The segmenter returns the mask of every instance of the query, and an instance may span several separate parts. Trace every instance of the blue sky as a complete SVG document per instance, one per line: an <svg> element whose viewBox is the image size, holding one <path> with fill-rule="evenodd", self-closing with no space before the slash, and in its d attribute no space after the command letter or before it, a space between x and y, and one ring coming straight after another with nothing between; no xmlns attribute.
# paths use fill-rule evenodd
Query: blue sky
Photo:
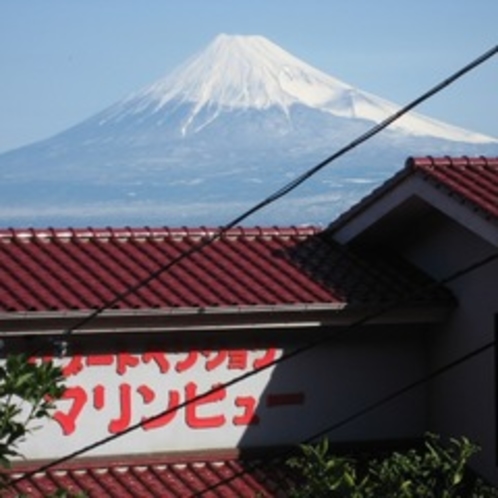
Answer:
<svg viewBox="0 0 498 498"><path fill-rule="evenodd" d="M248 2L233 0L2 0L0 4L0 152L46 138L79 122L134 91L157 80L206 45L219 33L263 35L312 65L350 84L400 104L405 104L498 43L498 0L252 0ZM498 55L485 64L421 107L418 111L450 123L498 137Z"/></svg>

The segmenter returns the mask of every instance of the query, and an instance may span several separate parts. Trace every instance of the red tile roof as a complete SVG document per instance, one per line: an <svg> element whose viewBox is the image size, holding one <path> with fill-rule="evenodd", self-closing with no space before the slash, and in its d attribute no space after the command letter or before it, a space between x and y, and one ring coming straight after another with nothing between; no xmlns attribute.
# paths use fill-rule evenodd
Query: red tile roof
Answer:
<svg viewBox="0 0 498 498"><path fill-rule="evenodd" d="M427 180L447 189L448 194L458 196L461 200L469 203L487 215L498 219L498 157L491 158L481 157L460 157L456 158L446 157L439 158L429 157L415 157L408 160L406 164L407 169L423 175Z"/></svg>
<svg viewBox="0 0 498 498"><path fill-rule="evenodd" d="M346 225L352 218L365 211L382 196L391 191L408 178L415 176L434 186L459 202L467 205L471 209L488 219L498 220L498 157L428 157L411 157L407 159L404 168L347 211L341 214L337 219L333 221L329 228L334 231Z"/></svg>
<svg viewBox="0 0 498 498"><path fill-rule="evenodd" d="M31 498L41 498L54 494L59 488L75 494L80 493L93 498L185 498L192 497L215 498L220 497L229 498L252 497L260 496L265 498L286 496L285 490L290 481L288 467L277 461L246 460L222 457L214 459L210 458L163 460L157 458L148 461L137 459L132 462L101 463L93 462L80 463L76 462L48 470L22 479L25 472L32 472L39 468L31 464L9 472L10 480L16 483L1 493L3 498L27 496Z"/></svg>
<svg viewBox="0 0 498 498"><path fill-rule="evenodd" d="M356 303L381 303L399 298L426 281L425 277L403 264L375 255L360 256L344 249L332 240L327 233L314 228L240 228L230 230L201 251L191 255L113 305L113 310L170 309L194 307L243 307L307 304L338 305ZM0 312L37 312L97 309L112 301L117 295L138 284L182 253L217 232L206 228L188 229L149 228L139 229L109 229L75 230L0 230ZM419 300L428 300L431 296L423 296Z"/></svg>

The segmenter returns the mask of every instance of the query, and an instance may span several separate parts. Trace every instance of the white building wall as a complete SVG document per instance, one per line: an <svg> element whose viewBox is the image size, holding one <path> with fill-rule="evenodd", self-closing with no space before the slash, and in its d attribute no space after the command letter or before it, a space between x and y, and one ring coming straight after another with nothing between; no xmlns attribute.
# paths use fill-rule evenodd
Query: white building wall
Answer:
<svg viewBox="0 0 498 498"><path fill-rule="evenodd" d="M340 337L251 377L226 389L219 398L199 403L189 416L183 407L172 417L147 430L140 428L97 447L80 456L111 456L154 453L259 447L300 443L346 419L424 375L426 369L424 331L419 327L377 325L358 330L346 330ZM172 348L165 340L161 349L154 345L153 352L164 354L169 366L162 374L159 364L143 354L151 352L137 340L135 345L128 343L126 352L119 340L105 344L106 355L99 353L97 342L79 358L77 348L71 348L74 356L63 359L62 364L71 369L66 383L71 389L67 398L59 402L58 422L52 422L30 437L21 450L28 459L62 457L110 436L164 410L170 402L184 402L187 392L199 394L211 387L252 371L256 360L277 358L305 342L296 339L273 342L265 347L260 342L253 350L246 339L218 346L206 335L190 349ZM332 432L330 438L336 441L386 440L421 436L426 426L426 389L420 388ZM229 350L238 353L245 350L250 351L245 363L235 356L230 361ZM251 412L258 422L250 424L244 416ZM118 364L118 352L126 353ZM256 401L254 407L249 406L252 398ZM301 330L301 334L309 336L309 331Z"/></svg>

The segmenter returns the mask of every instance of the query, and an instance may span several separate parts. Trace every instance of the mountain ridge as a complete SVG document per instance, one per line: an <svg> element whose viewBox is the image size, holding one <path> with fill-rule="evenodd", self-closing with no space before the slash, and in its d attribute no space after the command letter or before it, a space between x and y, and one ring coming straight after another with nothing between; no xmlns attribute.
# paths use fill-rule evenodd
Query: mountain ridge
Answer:
<svg viewBox="0 0 498 498"><path fill-rule="evenodd" d="M308 65L264 38L221 35L169 75L51 138L0 155L0 223L8 226L127 225L225 224L235 212L246 209L374 126L372 112L388 115L394 104L356 89L318 70L307 72ZM250 219L251 224L325 224L401 167L408 155L498 155L498 140L458 129L456 137L469 139L456 141L452 125L431 124L430 118L420 119L417 114L413 133L408 132L413 121L406 121L404 127L390 127L357 150L343 158L276 206ZM293 98L282 92L278 77L283 67L292 75L295 84ZM330 102L323 87L330 82L329 95L336 95L335 114L322 102ZM299 94L308 95L308 89L318 88L314 107ZM241 76L234 56L241 53L245 73ZM429 134L435 126L442 135L453 135L452 140ZM228 85L229 91L222 86L210 94L214 82ZM196 72L199 68L209 67L210 73ZM185 67L192 80L177 75L184 75ZM254 96L258 105L247 105ZM236 75L230 80L230 66ZM255 94L268 84L261 94Z"/></svg>

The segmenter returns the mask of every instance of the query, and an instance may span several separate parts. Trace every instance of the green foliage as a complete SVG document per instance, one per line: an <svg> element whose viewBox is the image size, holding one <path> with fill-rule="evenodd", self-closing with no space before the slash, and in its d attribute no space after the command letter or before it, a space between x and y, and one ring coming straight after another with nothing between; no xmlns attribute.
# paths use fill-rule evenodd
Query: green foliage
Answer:
<svg viewBox="0 0 498 498"><path fill-rule="evenodd" d="M467 470L467 463L472 456L479 451L478 447L466 438L452 439L446 445L442 444L437 436L428 433L422 449L412 449L405 452L394 452L384 458L373 458L366 461L338 456L330 455L328 442L326 439L316 445L301 445L302 455L289 459L288 465L298 470L303 482L290 491L290 497L297 498L339 497L344 498L376 498L380 497L401 498L483 498L498 497L498 491L471 477Z"/></svg>
<svg viewBox="0 0 498 498"><path fill-rule="evenodd" d="M45 362L38 364L31 362L25 355L12 355L0 364L0 466L6 468L10 467L12 458L21 456L17 447L38 427L33 424L49 417L55 406L55 401L61 397L65 389L63 385L64 379L61 368L54 366L52 362ZM74 493L64 489L58 489L47 498L84 498L86 494L78 492ZM8 486L8 481L4 481L5 475L0 475L0 489L4 486ZM18 498L23 498L28 495L20 494Z"/></svg>
<svg viewBox="0 0 498 498"><path fill-rule="evenodd" d="M362 484L357 482L358 478L354 461L347 458L335 456L330 458L329 451L329 443L327 439L323 439L318 445L301 445L302 456L289 459L288 465L299 470L304 479L302 483L298 489L291 490L290 496L296 498L330 496L350 496L345 493L353 487L357 487L361 488Z"/></svg>
<svg viewBox="0 0 498 498"><path fill-rule="evenodd" d="M50 412L54 407L54 401L61 397L65 389L62 384L63 378L61 369L54 366L52 362L45 362L38 364L29 361L25 355L11 355L0 366L0 466L6 468L10 467L11 459L20 455L17 447L25 440L27 435L37 428L33 423L50 416Z"/></svg>

